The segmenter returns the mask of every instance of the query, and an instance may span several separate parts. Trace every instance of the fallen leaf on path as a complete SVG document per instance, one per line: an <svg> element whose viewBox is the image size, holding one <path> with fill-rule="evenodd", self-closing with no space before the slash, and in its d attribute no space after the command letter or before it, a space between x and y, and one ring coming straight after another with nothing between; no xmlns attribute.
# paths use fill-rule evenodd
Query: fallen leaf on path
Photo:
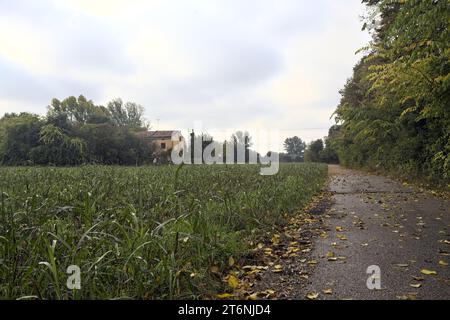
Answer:
<svg viewBox="0 0 450 320"><path fill-rule="evenodd" d="M228 278L228 282L229 286L233 288L234 289L238 287L239 285L239 281L235 276L231 275Z"/></svg>
<svg viewBox="0 0 450 320"><path fill-rule="evenodd" d="M226 293L222 293L224 294L219 294L218 293L217 298L221 299L225 299L230 298L235 296L232 294Z"/></svg>
<svg viewBox="0 0 450 320"><path fill-rule="evenodd" d="M437 272L432 270L424 269L422 269L421 272L422 274L429 275L437 275Z"/></svg>
<svg viewBox="0 0 450 320"><path fill-rule="evenodd" d="M415 284L410 284L411 287L416 288L420 288L422 285L419 283Z"/></svg>
<svg viewBox="0 0 450 320"><path fill-rule="evenodd" d="M339 259L336 257L328 257L328 261L336 261Z"/></svg>
<svg viewBox="0 0 450 320"><path fill-rule="evenodd" d="M439 265L444 266L448 266L448 263L442 260L440 260L439 263Z"/></svg>
<svg viewBox="0 0 450 320"><path fill-rule="evenodd" d="M258 294L259 296L263 296L265 298L269 298L275 296L276 291L269 289L266 290L259 293Z"/></svg>
<svg viewBox="0 0 450 320"><path fill-rule="evenodd" d="M246 300L257 300L257 293L254 293L249 295L246 297Z"/></svg>
<svg viewBox="0 0 450 320"><path fill-rule="evenodd" d="M396 264L396 266L401 267L407 267L410 265L408 264Z"/></svg>
<svg viewBox="0 0 450 320"><path fill-rule="evenodd" d="M345 235L339 234L337 236L340 240L344 241L348 239L347 238Z"/></svg>
<svg viewBox="0 0 450 320"><path fill-rule="evenodd" d="M317 299L319 295L318 293L308 293L306 296L308 299L313 300Z"/></svg>
<svg viewBox="0 0 450 320"><path fill-rule="evenodd" d="M325 294L329 294L330 296L333 292L331 288L327 289L324 289L323 292Z"/></svg>
<svg viewBox="0 0 450 320"><path fill-rule="evenodd" d="M274 245L276 245L280 243L280 235L277 234L273 236L271 240Z"/></svg>
<svg viewBox="0 0 450 320"><path fill-rule="evenodd" d="M276 273L279 273L283 271L283 266L278 264L279 265L275 265L273 270L272 271Z"/></svg>

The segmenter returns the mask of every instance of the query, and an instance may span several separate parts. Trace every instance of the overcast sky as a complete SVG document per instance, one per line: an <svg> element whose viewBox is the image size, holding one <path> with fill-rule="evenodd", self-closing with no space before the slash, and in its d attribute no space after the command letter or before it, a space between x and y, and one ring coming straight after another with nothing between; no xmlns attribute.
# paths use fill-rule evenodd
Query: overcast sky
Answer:
<svg viewBox="0 0 450 320"><path fill-rule="evenodd" d="M369 35L361 30L360 16L364 13L364 6L357 0L126 0L0 0L0 113L27 111L45 115L50 99L82 94L100 105L116 97L144 105L147 117L155 129L191 129L196 121L201 121L205 130L212 132L234 129L243 129L253 132L270 128L280 130L281 136L277 144L281 149L281 140L288 136L297 135L308 141L325 136L328 128L333 122L330 117L339 101L339 91L351 75L353 66L360 57L354 54L356 50L368 43Z"/></svg>

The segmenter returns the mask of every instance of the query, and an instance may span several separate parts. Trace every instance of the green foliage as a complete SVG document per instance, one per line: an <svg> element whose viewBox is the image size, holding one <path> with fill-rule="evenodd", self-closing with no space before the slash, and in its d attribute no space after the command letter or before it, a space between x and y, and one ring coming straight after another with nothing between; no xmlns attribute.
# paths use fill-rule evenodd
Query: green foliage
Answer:
<svg viewBox="0 0 450 320"><path fill-rule="evenodd" d="M39 145L39 134L44 122L36 115L25 113L18 114L7 114L2 118L0 120L0 159L1 163L9 165L14 164L19 164L23 165L31 162L30 153L33 148Z"/></svg>
<svg viewBox="0 0 450 320"><path fill-rule="evenodd" d="M370 47L370 51L354 69L354 74L341 92L342 98L336 112L338 122L342 125L337 136L333 137L332 144L337 148L341 162L348 165L382 168L388 170L410 174L414 173L425 174L437 181L450 180L449 164L450 160L450 60L449 35L450 7L448 1L366 1L371 9L381 13L380 18L367 22L366 26L373 32L374 39Z"/></svg>
<svg viewBox="0 0 450 320"><path fill-rule="evenodd" d="M112 121L115 125L135 128L139 128L144 126L143 119L142 120L144 111L143 107L135 103L128 102L124 104L120 98L109 102L107 108L111 116Z"/></svg>
<svg viewBox="0 0 450 320"><path fill-rule="evenodd" d="M102 123L110 121L111 116L106 108L102 106L95 106L92 100L88 100L83 96L81 95L77 98L72 96L65 99L61 102L57 99L53 99L48 111L49 115L54 117L60 115L65 116L70 123L81 125L81 124L92 123Z"/></svg>
<svg viewBox="0 0 450 320"><path fill-rule="evenodd" d="M151 147L141 139L136 136L134 132L125 127L120 127L105 123L103 124L86 124L79 129L79 136L86 142L87 148L88 163L117 164L122 165L141 164L147 161L150 162L151 154Z"/></svg>
<svg viewBox="0 0 450 320"><path fill-rule="evenodd" d="M310 162L319 162L321 161L320 157L320 153L322 152L324 148L324 144L322 139L318 139L309 143L307 149L305 153L305 161Z"/></svg>
<svg viewBox="0 0 450 320"><path fill-rule="evenodd" d="M294 137L286 138L284 142L284 149L286 150L287 154L291 159L292 161L299 162L303 162L304 160L304 154L306 146L306 143L302 141L299 137L295 136Z"/></svg>
<svg viewBox="0 0 450 320"><path fill-rule="evenodd" d="M327 166L317 164L290 164L281 166L279 174L272 176L261 176L257 165L176 166L122 167L87 166L73 168L20 168L0 167L0 279L0 298L13 299L24 297L43 299L151 298L155 299L208 297L220 290L221 282L210 270L211 265L225 267L230 256L238 258L248 252L249 242L285 220L293 210L308 203L312 195L321 190L327 174ZM81 290L70 290L66 287L67 269L71 264L81 267Z"/></svg>
<svg viewBox="0 0 450 320"><path fill-rule="evenodd" d="M151 146L139 139L135 133L147 129L143 127L143 107L130 102L124 105L120 99L115 100L109 104L107 108L95 104L83 96L76 98L72 96L60 101L53 98L46 117L41 118L35 115L25 113L19 114L6 114L0 121L0 163L6 165L77 165L85 163L124 164L140 164L151 161Z"/></svg>

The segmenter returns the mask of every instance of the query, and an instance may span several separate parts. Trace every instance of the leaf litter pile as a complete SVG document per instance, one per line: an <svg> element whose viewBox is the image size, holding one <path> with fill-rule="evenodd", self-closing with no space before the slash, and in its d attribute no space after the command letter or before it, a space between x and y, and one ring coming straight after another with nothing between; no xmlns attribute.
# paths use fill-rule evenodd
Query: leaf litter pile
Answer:
<svg viewBox="0 0 450 320"><path fill-rule="evenodd" d="M314 197L310 204L288 219L286 224L273 233L267 233L263 241L254 244L250 255L237 262L230 258L228 272L222 280L228 285L229 290L216 296L222 299L248 299L246 300L304 298L305 294L302 289L307 282L310 275L318 262L310 257L313 249L314 238L325 235L321 214L331 206L330 193L323 192L319 195ZM305 296L309 299L316 299L319 294L311 293ZM332 294L332 289L326 289L323 294Z"/></svg>

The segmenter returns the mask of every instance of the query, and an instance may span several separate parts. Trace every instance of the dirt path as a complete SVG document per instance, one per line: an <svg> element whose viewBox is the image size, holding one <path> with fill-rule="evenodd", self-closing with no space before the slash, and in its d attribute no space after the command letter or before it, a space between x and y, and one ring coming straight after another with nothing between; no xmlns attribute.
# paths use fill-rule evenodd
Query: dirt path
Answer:
<svg viewBox="0 0 450 320"><path fill-rule="evenodd" d="M323 216L324 231L314 242L311 258L316 262L306 284L301 291L304 296L293 296L294 299L303 299L308 292L315 299L450 299L450 206L450 202L416 190L408 186L387 178L344 169L337 166L330 166L330 177L329 190L332 194L332 206ZM367 286L367 280L370 275L366 273L368 266L378 266L380 270L381 289L370 290ZM370 282L376 284L376 280Z"/></svg>

